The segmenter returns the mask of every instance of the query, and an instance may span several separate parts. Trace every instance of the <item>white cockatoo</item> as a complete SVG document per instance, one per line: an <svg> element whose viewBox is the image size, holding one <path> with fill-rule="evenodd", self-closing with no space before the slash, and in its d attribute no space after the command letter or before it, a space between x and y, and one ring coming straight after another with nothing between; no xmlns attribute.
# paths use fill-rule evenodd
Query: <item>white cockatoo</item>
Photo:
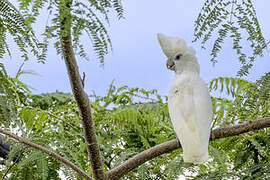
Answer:
<svg viewBox="0 0 270 180"><path fill-rule="evenodd" d="M212 116L212 107L210 95L206 84L200 77L200 68L195 55L195 50L187 46L184 40L174 37L168 37L162 34L158 34L159 43L164 53L167 57L167 68L173 70L175 74L173 82L169 91L168 100L168 104L169 112L174 129L182 147L183 151L184 162L196 163L197 164L205 162L208 160L208 146L210 134L210 128Z"/></svg>

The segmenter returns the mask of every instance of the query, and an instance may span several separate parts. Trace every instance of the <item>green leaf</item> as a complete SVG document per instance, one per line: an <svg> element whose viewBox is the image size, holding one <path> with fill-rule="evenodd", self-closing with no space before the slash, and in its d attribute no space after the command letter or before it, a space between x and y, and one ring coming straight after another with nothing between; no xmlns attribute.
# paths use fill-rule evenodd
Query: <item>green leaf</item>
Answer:
<svg viewBox="0 0 270 180"><path fill-rule="evenodd" d="M20 113L19 117L25 122L27 131L30 131L32 129L34 121L35 115L36 117L36 112L34 111L30 108L26 108L28 107L24 108L23 108Z"/></svg>
<svg viewBox="0 0 270 180"><path fill-rule="evenodd" d="M43 123L47 120L48 116L48 114L43 112L39 112L41 113L38 113L38 118L36 122L35 123L35 128L38 130L36 131L41 130Z"/></svg>

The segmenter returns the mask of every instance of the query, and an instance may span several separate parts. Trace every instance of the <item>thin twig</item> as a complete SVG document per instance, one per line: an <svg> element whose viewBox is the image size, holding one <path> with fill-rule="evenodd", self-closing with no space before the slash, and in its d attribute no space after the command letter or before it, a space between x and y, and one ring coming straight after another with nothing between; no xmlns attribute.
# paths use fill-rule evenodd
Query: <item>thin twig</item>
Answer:
<svg viewBox="0 0 270 180"><path fill-rule="evenodd" d="M15 78L17 79L20 75L22 71L22 69L24 65L25 62L23 62L20 66L16 74Z"/></svg>
<svg viewBox="0 0 270 180"><path fill-rule="evenodd" d="M8 173L14 165L18 162L19 158L18 156L13 163L12 161L12 164L8 167L6 171L2 177L2 179L0 180L5 180L5 176L6 177Z"/></svg>

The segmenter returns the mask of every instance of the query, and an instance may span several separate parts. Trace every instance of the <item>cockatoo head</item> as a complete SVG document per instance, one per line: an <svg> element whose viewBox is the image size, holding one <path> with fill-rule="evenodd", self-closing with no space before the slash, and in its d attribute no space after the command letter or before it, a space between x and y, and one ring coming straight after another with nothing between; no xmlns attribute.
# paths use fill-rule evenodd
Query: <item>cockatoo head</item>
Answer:
<svg viewBox="0 0 270 180"><path fill-rule="evenodd" d="M158 38L159 43L164 53L167 57L168 59L166 64L168 69L172 70L176 72L180 71L185 67L182 67L188 64L195 67L196 71L199 71L199 66L196 59L195 54L196 53L194 49L190 47L187 46L184 40L176 37L169 37L159 33L157 36Z"/></svg>

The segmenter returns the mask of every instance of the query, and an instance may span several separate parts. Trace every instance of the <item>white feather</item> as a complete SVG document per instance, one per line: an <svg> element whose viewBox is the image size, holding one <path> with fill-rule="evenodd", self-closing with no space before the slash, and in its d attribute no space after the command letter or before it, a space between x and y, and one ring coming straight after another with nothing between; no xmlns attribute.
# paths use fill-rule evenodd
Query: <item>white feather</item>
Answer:
<svg viewBox="0 0 270 180"><path fill-rule="evenodd" d="M169 92L168 101L169 112L174 129L183 149L184 159L185 162L202 163L208 160L208 147L210 132L210 127L212 115L212 106L210 96L206 85L199 75L200 68L195 55L195 51L191 48L187 47L185 42L181 39L172 37L167 37L164 35L158 34L158 38L163 51L169 59L174 58L175 55L180 53L182 55L180 60L175 61L175 76Z"/></svg>

